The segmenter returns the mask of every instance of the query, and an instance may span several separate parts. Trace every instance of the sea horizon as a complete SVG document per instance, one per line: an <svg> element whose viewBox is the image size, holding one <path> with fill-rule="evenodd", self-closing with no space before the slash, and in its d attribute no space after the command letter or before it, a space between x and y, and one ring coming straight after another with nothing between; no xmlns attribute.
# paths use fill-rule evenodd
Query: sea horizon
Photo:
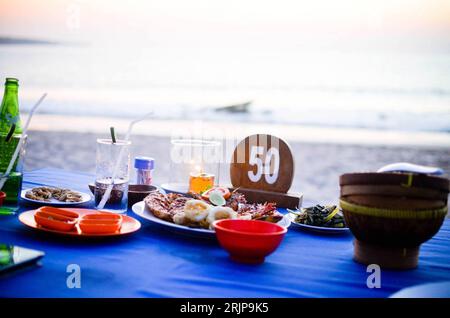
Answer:
<svg viewBox="0 0 450 318"><path fill-rule="evenodd" d="M230 140L238 141L250 135L262 132L280 137L290 142L298 142L318 144L354 145L359 146L419 148L428 149L440 149L445 150L450 149L450 133L440 132L388 130L364 128L330 127L307 125L248 122L244 125L240 122L231 123L227 120L212 120L163 119L153 117L134 127L133 135L160 137L176 139L198 139L223 141ZM107 116L92 116L70 115L46 114L39 112L34 116L30 126L30 132L39 131L57 134L61 132L94 134L101 138L109 138L109 127L114 126L118 137L123 136L127 130L130 118ZM26 121L29 113L22 113L22 122Z"/></svg>
<svg viewBox="0 0 450 318"><path fill-rule="evenodd" d="M450 68L450 56L446 51L432 50L400 51L391 49L373 51L339 48L317 49L292 46L290 50L269 46L263 50L258 46L238 49L218 47L200 48L191 46L175 48L168 45L157 45L146 47L116 47L88 45L44 44L37 40L35 44L16 44L0 45L0 78L17 77L20 83L19 98L21 111L26 113L43 92L48 92L48 98L39 112L43 114L130 118L152 111L159 120L180 120L227 121L239 123L260 123L314 127L425 132L450 132L450 73L444 71ZM214 109L248 103L247 113L218 112Z"/></svg>

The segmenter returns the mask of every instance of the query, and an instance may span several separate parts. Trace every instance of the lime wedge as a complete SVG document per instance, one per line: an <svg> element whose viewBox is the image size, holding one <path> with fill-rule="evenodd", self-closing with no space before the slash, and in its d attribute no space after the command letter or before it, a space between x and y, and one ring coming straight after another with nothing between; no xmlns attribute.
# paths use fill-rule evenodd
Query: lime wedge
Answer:
<svg viewBox="0 0 450 318"><path fill-rule="evenodd" d="M218 206L223 206L226 204L226 200L224 199L223 194L219 191L214 191L209 194L209 200L213 205Z"/></svg>

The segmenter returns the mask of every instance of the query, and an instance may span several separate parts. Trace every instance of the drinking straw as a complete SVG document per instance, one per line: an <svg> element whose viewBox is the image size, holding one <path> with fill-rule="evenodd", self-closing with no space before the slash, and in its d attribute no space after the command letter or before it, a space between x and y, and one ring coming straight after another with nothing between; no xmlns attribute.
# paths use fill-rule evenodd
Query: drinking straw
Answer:
<svg viewBox="0 0 450 318"><path fill-rule="evenodd" d="M119 153L118 157L116 161L112 175L111 184L109 184L100 202L97 207L97 209L103 209L106 203L109 199L113 188L115 179L119 169L120 163L122 159L124 153L125 147L122 147ZM150 112L141 117L134 120L130 122L127 132L125 136L124 141L125 143L129 140L133 126L138 122L142 121L148 118L152 115L153 115L153 112Z"/></svg>
<svg viewBox="0 0 450 318"><path fill-rule="evenodd" d="M34 113L38 107L40 105L47 95L47 93L44 93L41 97L31 109L25 125L23 130L19 141L16 147L15 151L7 168L6 172L5 172L0 180L0 190L2 189L6 181L7 177L10 173L17 158L23 146L23 141L27 133L28 127L34 114Z"/></svg>
<svg viewBox="0 0 450 318"><path fill-rule="evenodd" d="M14 124L16 123L12 124L8 133L5 139L5 142L8 143L11 139L13 135L16 128L16 124Z"/></svg>
<svg viewBox="0 0 450 318"><path fill-rule="evenodd" d="M116 139L114 127L110 127L110 130L112 142L114 144L116 143Z"/></svg>

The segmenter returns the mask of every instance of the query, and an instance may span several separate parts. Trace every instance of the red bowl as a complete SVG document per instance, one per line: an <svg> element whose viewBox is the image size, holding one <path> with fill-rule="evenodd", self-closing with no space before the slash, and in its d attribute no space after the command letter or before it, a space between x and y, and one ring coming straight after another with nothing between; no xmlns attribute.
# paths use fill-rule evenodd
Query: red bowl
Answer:
<svg viewBox="0 0 450 318"><path fill-rule="evenodd" d="M6 197L6 193L5 192L1 192L0 190L0 208L3 204L3 202Z"/></svg>
<svg viewBox="0 0 450 318"><path fill-rule="evenodd" d="M213 224L219 242L222 247L229 252L231 259L240 262L256 264L264 262L265 257L274 252L281 242L288 229L277 224L263 221L251 220L235 220L225 219L216 221Z"/></svg>

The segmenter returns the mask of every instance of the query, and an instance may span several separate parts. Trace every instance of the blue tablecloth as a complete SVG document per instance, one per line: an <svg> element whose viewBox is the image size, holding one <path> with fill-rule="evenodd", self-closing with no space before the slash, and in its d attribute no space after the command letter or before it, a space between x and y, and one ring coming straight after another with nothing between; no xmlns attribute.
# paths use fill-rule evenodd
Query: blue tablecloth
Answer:
<svg viewBox="0 0 450 318"><path fill-rule="evenodd" d="M448 219L437 235L422 246L419 267L409 271L395 271L381 270L381 289L369 289L366 284L367 276L366 267L352 261L352 236L322 236L290 229L278 250L266 259L266 263L255 266L232 262L216 241L179 236L141 220L143 226L140 231L126 238L99 240L64 239L60 237L36 232L25 227L18 221L17 216L0 217L0 242L46 251L42 266L0 278L0 297L7 297L386 297L403 288L419 284L450 280L450 223ZM87 184L93 179L91 175L51 169L42 169L25 174L24 188L42 185L67 186L80 191L88 192ZM66 284L67 276L66 269L69 264L78 264L81 268L81 289L69 289Z"/></svg>

